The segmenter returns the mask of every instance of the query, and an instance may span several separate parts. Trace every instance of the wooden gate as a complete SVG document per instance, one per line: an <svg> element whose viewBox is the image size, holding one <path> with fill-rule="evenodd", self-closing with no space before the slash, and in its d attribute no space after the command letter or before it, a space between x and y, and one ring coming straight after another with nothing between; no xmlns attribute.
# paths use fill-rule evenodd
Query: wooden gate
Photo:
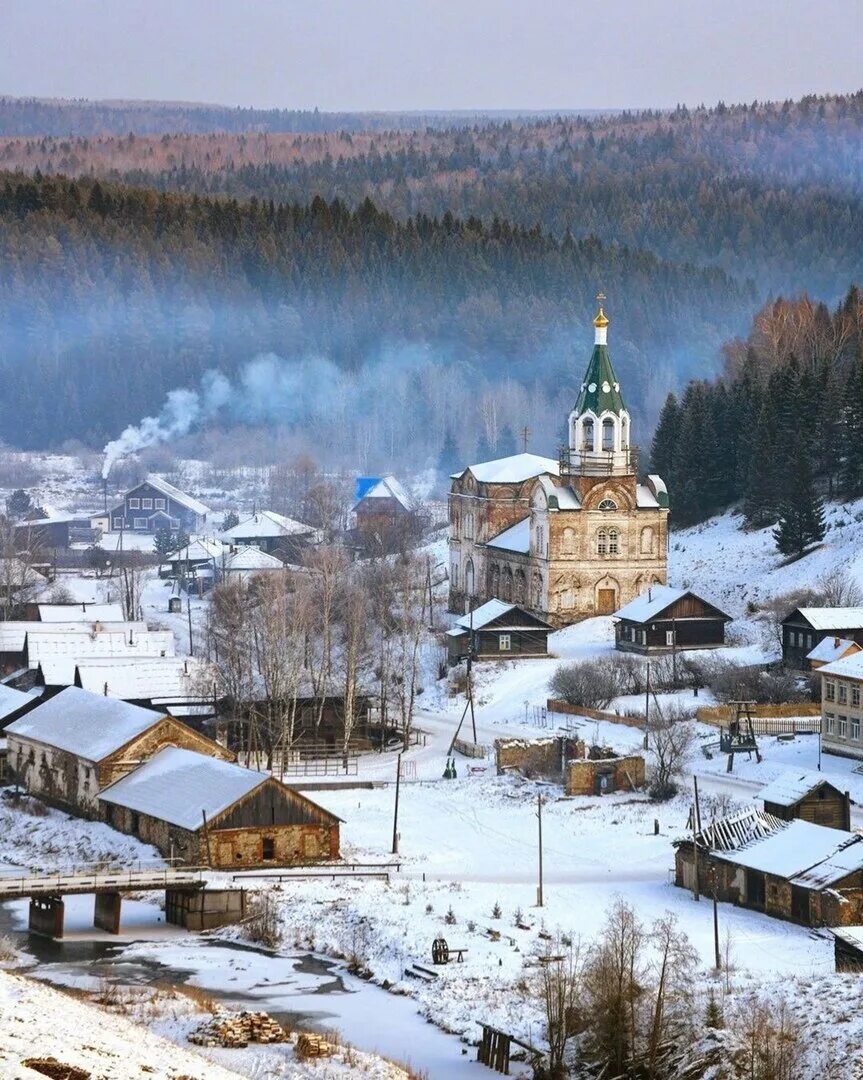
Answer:
<svg viewBox="0 0 863 1080"><path fill-rule="evenodd" d="M603 615L613 614L616 609L616 589L601 589L597 590L597 608L598 614Z"/></svg>

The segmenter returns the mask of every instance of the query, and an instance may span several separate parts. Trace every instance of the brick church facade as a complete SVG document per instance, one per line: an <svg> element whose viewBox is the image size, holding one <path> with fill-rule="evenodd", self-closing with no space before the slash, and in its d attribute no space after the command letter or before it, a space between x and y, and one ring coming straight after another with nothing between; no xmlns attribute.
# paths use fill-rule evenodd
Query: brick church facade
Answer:
<svg viewBox="0 0 863 1080"><path fill-rule="evenodd" d="M668 494L663 480L654 474L638 479L637 449L630 444L630 420L607 349L608 320L601 307L594 321L596 343L568 424L568 446L560 448L558 461L527 453L473 465L450 478L450 612L463 614L493 597L521 605L558 627L598 614L610 614L652 585L667 583L667 540Z"/></svg>

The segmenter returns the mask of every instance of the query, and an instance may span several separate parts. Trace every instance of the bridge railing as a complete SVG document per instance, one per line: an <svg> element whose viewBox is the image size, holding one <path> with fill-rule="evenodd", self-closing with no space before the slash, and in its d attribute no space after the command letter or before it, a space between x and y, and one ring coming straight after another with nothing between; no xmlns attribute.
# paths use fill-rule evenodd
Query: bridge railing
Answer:
<svg viewBox="0 0 863 1080"><path fill-rule="evenodd" d="M131 864L75 864L49 872L22 872L18 870L0 872L0 897L23 896L39 893L76 891L85 892L90 889L137 888L143 889L168 887L179 884L195 884L201 881L202 867L169 865L164 861L150 863L142 862Z"/></svg>

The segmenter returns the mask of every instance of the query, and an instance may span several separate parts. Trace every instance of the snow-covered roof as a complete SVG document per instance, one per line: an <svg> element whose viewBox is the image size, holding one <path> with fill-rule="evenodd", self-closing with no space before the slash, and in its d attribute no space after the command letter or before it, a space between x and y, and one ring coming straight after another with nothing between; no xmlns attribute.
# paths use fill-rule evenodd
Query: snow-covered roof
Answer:
<svg viewBox="0 0 863 1080"><path fill-rule="evenodd" d="M495 598L488 601L468 614L461 616L456 622L455 626L462 629L456 631L459 635L468 629L480 630L498 618L511 612L521 610L516 604L508 603ZM524 626L524 622L518 622L518 626L501 626L500 629L516 629ZM542 623L542 619L537 621Z"/></svg>
<svg viewBox="0 0 863 1080"><path fill-rule="evenodd" d="M672 604L687 595L698 596L692 590L676 588L666 585L653 585L634 600L614 613L613 617L638 622L645 622L659 615Z"/></svg>
<svg viewBox="0 0 863 1080"><path fill-rule="evenodd" d="M124 614L121 604L115 603L89 604L85 603L71 604L43 604L38 604L39 621L45 623L70 623L75 622L92 624L97 622L108 623L124 622Z"/></svg>
<svg viewBox="0 0 863 1080"><path fill-rule="evenodd" d="M803 607L796 610L805 618L814 629L821 630L863 629L863 607Z"/></svg>
<svg viewBox="0 0 863 1080"><path fill-rule="evenodd" d="M853 652L861 651L861 646L852 640L828 636L821 640L807 655L806 659L827 664L842 658L849 649Z"/></svg>
<svg viewBox="0 0 863 1080"><path fill-rule="evenodd" d="M222 544L216 541L197 538L184 547L173 553L168 558L169 563L186 561L195 562L207 561L220 558L224 550Z"/></svg>
<svg viewBox="0 0 863 1080"><path fill-rule="evenodd" d="M251 539L269 539L290 536L314 534L316 530L311 526L274 512L264 510L248 517L220 535L227 542L234 542Z"/></svg>
<svg viewBox="0 0 863 1080"><path fill-rule="evenodd" d="M7 736L18 736L67 751L91 761L98 762L159 722L163 714L105 696L69 686L5 728Z"/></svg>
<svg viewBox="0 0 863 1080"><path fill-rule="evenodd" d="M175 502L196 514L203 516L210 513L210 509L200 501L182 491L162 478L155 474L147 474L145 482Z"/></svg>
<svg viewBox="0 0 863 1080"><path fill-rule="evenodd" d="M840 834L847 838L827 858L804 870L792 879L792 884L812 889L829 888L849 875L863 869L863 837L855 834L850 836L844 832Z"/></svg>
<svg viewBox="0 0 863 1080"><path fill-rule="evenodd" d="M636 505L640 508L658 508L660 504L650 487L643 484L636 484Z"/></svg>
<svg viewBox="0 0 863 1080"><path fill-rule="evenodd" d="M197 752L175 747L166 747L136 769L101 792L99 796L101 801L125 807L191 831L202 828L204 812L209 822L269 779L269 774L256 771Z"/></svg>
<svg viewBox="0 0 863 1080"><path fill-rule="evenodd" d="M856 679L863 679L863 651L861 651L824 665L818 669L817 673L821 675L831 675Z"/></svg>
<svg viewBox="0 0 863 1080"><path fill-rule="evenodd" d="M80 659L95 657L150 657L173 656L176 648L173 631L163 631L113 632L109 628L94 634L82 629L77 633L39 633L38 624L33 624L37 628L27 633L27 647L28 663L31 668L37 667L41 661L62 657Z"/></svg>
<svg viewBox="0 0 863 1080"><path fill-rule="evenodd" d="M22 620L0 621L0 652L21 652L24 648L25 640L30 633L36 633L42 637L49 635L61 636L86 634L95 636L105 633L129 635L132 631L135 635L147 632L147 625L145 621L100 623L89 624L82 622L47 623Z"/></svg>
<svg viewBox="0 0 863 1080"><path fill-rule="evenodd" d="M523 453L469 466L470 471L479 483L517 483L547 473L558 475L560 465L557 461L530 453ZM461 477L465 470L451 475L452 479Z"/></svg>
<svg viewBox="0 0 863 1080"><path fill-rule="evenodd" d="M27 693L0 683L0 721L27 705L33 701L33 697L31 693Z"/></svg>
<svg viewBox="0 0 863 1080"><path fill-rule="evenodd" d="M581 510L581 503L579 497L573 488L567 485L556 485L548 475L539 476L538 481L551 504L549 510Z"/></svg>
<svg viewBox="0 0 863 1080"><path fill-rule="evenodd" d="M723 853L722 858L740 866L789 879L796 878L834 856L852 839L857 842L861 864L863 864L863 837L853 837L844 831L830 828L799 819L782 823L771 835L750 842L736 851Z"/></svg>
<svg viewBox="0 0 863 1080"><path fill-rule="evenodd" d="M357 500L354 509L362 502L371 499L393 499L407 510L413 510L413 503L411 497L399 481L392 474L378 478L366 478L369 482L368 486Z"/></svg>
<svg viewBox="0 0 863 1080"><path fill-rule="evenodd" d="M505 530L486 542L487 547L528 554L530 549L530 516Z"/></svg>
<svg viewBox="0 0 863 1080"><path fill-rule="evenodd" d="M208 666L203 661L182 657L153 657L129 658L124 657L113 659L97 658L77 663L78 680L85 689L114 698L129 700L148 700L156 704L170 705L190 700L199 700L211 694Z"/></svg>
<svg viewBox="0 0 863 1080"><path fill-rule="evenodd" d="M255 547L248 546L239 548L224 559L223 568L225 573L245 571L284 570L284 565L280 559Z"/></svg>
<svg viewBox="0 0 863 1080"><path fill-rule="evenodd" d="M785 772L764 787L759 793L759 798L766 802L788 807L792 806L825 783L829 781L823 773L808 770L798 771L789 770Z"/></svg>

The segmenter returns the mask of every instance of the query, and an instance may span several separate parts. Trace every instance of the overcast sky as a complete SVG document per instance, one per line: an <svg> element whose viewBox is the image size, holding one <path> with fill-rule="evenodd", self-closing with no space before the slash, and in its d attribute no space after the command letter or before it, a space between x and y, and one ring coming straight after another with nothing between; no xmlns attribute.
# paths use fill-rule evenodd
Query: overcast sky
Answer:
<svg viewBox="0 0 863 1080"><path fill-rule="evenodd" d="M24 96L189 100L250 106L344 110L615 108L779 99L811 92L850 91L863 85L863 25L859 0L612 0L603 3L561 0L0 0L0 94Z"/></svg>

